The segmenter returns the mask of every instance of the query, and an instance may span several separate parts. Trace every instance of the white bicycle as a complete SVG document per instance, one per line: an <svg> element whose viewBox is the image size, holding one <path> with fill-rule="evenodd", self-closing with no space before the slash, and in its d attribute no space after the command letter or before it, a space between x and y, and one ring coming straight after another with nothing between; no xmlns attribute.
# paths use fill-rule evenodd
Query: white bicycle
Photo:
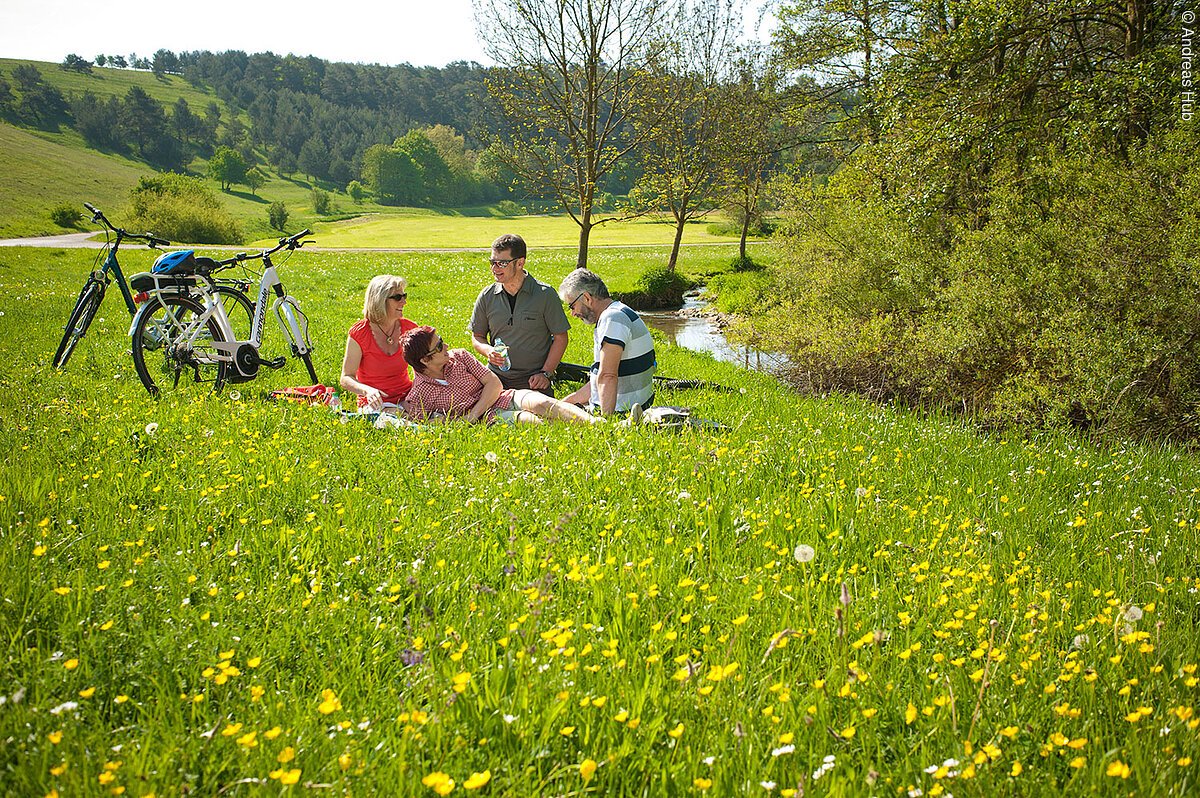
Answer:
<svg viewBox="0 0 1200 798"><path fill-rule="evenodd" d="M262 365L277 370L288 362L284 355L265 360L260 353L270 293L276 294L269 307L276 316L285 339L289 340L291 355L303 361L313 384L318 382L311 358L313 348L308 330L308 320L295 299L286 293L270 256L283 248L290 253L302 247L309 229L281 240L274 247L257 254L242 253L223 261L197 257L179 271L156 276L184 290L154 294L137 312L130 329L134 366L141 381L152 396L202 385L207 390L220 391L225 383L242 383L255 379ZM218 271L261 258L263 266L249 340L238 340L213 276Z"/></svg>

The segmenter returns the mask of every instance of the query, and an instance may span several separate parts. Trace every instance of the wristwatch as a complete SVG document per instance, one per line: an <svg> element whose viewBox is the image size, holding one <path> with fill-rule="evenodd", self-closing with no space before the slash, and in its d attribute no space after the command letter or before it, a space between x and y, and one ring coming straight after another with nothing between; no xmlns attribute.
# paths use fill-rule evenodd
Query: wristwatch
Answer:
<svg viewBox="0 0 1200 798"><path fill-rule="evenodd" d="M537 372L544 376L549 380L553 380L553 372L548 371L544 370Z"/></svg>

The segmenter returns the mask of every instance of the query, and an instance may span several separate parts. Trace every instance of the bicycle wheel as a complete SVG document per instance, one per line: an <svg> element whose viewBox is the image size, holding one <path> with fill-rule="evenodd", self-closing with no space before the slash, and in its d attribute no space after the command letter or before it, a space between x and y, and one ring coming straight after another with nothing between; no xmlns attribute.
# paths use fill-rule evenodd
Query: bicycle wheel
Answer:
<svg viewBox="0 0 1200 798"><path fill-rule="evenodd" d="M199 386L211 386L212 391L220 391L226 377L227 363L218 359L212 342L224 342L224 335L214 319L209 318L202 329L193 329L205 310L194 299L177 295L160 295L151 298L143 308L132 335L132 353L136 372L150 394L158 398L163 392L181 391Z"/></svg>
<svg viewBox="0 0 1200 798"><path fill-rule="evenodd" d="M82 290L68 321L54 357L53 364L56 369L64 368L76 345L87 331L101 304L105 293L105 282L90 278Z"/></svg>
<svg viewBox="0 0 1200 798"><path fill-rule="evenodd" d="M225 284L217 284L214 291L219 295L235 335L235 340L246 341L250 339L253 327L254 305L244 293L236 288Z"/></svg>

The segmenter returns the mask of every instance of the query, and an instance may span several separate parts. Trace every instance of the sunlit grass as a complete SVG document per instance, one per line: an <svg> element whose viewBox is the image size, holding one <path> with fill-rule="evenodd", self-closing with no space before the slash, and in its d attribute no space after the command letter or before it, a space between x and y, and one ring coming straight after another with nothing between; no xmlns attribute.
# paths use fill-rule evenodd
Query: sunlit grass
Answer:
<svg viewBox="0 0 1200 798"><path fill-rule="evenodd" d="M767 378L671 348L660 351L661 372L745 388L745 394L707 391L659 395L731 426L725 435L559 427L498 429L458 426L402 433L339 423L322 411L261 401L262 386L302 382L297 366L215 398L152 402L131 375L124 312L112 300L64 373L46 366L88 261L85 253L0 249L0 440L10 459L0 478L0 629L5 647L0 663L0 771L7 794L200 794L304 791L363 794L636 795L1188 795L1196 789L1198 463L1193 455L1164 448L1092 444L1057 435L988 436L946 419L917 417L849 399L802 400ZM387 269L410 277L410 317L464 337L471 299L488 278L477 253L331 254L299 252L280 271L313 320L320 374L331 380L368 276ZM594 268L627 288L656 252L600 252ZM541 253L533 271L553 283L572 266L570 252ZM695 274L720 270L718 256L696 247L687 266ZM574 328L569 358L586 359L591 330Z"/></svg>

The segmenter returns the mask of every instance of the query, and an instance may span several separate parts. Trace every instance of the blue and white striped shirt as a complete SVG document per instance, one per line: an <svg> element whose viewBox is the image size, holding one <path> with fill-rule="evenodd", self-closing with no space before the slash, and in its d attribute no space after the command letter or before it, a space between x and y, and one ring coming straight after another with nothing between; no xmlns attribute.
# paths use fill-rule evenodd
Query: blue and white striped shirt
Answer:
<svg viewBox="0 0 1200 798"><path fill-rule="evenodd" d="M590 374L591 394L590 405L594 409L599 407L599 387L597 383L602 346L606 343L612 343L622 347L622 352L618 373L616 412L627 412L635 402L647 407L654 395L653 378L656 368L656 360L653 340L647 326L634 310L619 301L613 301L598 318L594 338L594 361Z"/></svg>

